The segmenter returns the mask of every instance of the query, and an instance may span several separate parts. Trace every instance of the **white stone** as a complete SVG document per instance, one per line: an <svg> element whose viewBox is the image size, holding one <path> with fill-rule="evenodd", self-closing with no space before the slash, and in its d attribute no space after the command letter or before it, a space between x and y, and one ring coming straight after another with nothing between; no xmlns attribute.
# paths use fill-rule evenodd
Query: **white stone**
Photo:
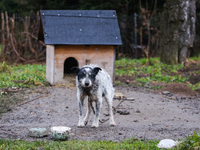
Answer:
<svg viewBox="0 0 200 150"><path fill-rule="evenodd" d="M167 95L171 93L168 91L163 91L162 93L163 95Z"/></svg>
<svg viewBox="0 0 200 150"><path fill-rule="evenodd" d="M157 145L158 148L161 148L170 149L177 145L178 143L178 142L171 139L164 139L160 141Z"/></svg>
<svg viewBox="0 0 200 150"><path fill-rule="evenodd" d="M43 137L48 136L48 132L46 128L33 128L29 129L29 136L34 137Z"/></svg>

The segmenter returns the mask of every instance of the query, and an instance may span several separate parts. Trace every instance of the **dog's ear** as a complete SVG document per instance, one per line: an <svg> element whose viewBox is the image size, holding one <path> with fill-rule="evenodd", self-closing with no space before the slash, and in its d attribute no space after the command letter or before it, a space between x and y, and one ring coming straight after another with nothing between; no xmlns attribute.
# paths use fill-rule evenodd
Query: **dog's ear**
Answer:
<svg viewBox="0 0 200 150"><path fill-rule="evenodd" d="M77 75L80 70L80 68L76 67L72 67L71 70L73 70L76 74Z"/></svg>
<svg viewBox="0 0 200 150"><path fill-rule="evenodd" d="M96 68L93 68L93 71L96 77L97 73L98 75L99 70L103 70L102 69L98 67L94 67Z"/></svg>

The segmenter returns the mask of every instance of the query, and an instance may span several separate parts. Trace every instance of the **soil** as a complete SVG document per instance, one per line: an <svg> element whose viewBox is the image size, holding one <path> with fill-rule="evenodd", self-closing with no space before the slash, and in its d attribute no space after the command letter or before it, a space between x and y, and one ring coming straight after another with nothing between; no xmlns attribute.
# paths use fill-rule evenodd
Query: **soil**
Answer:
<svg viewBox="0 0 200 150"><path fill-rule="evenodd" d="M34 138L29 136L28 132L30 128L47 128L49 131L51 126L67 126L72 128L71 141L72 139L81 140L102 140L121 141L125 139L136 138L143 140L148 139L150 140L155 139L163 139L170 138L176 140L184 138L194 132L192 131L200 132L200 98L197 93L193 91L188 87L182 84L164 85L164 89L152 91L147 88L136 88L132 86L115 86L115 93L121 93L128 98L134 98L134 100L126 101L122 102L117 108L117 105L123 100L114 99L113 104L116 109L114 117L117 127L109 127L109 121L100 124L99 128L91 128L92 121L93 117L91 116L87 126L80 128L76 126L78 122L78 104L76 98L76 88L72 83L64 86L41 87L35 89L23 90L13 94L10 98L14 99L13 95L19 99L21 96L21 101L9 108L8 112L1 114L0 121L0 138L9 139L20 139L33 141L34 140L51 140L50 136L42 138ZM108 118L108 110L105 102L103 102L103 106L101 112L101 120L104 120Z"/></svg>

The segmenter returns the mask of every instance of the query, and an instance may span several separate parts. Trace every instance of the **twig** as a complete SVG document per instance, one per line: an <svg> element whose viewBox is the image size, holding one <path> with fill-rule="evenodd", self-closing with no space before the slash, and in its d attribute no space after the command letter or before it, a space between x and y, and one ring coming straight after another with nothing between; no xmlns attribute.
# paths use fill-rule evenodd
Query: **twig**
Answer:
<svg viewBox="0 0 200 150"><path fill-rule="evenodd" d="M17 105L17 106L21 106L25 104L29 103L38 99L42 97L45 97L43 96L38 96L38 97L24 102Z"/></svg>
<svg viewBox="0 0 200 150"><path fill-rule="evenodd" d="M119 104L115 107L113 107L113 111L116 112L116 108L117 110L120 105L121 104L125 101L134 101L134 98L128 98L124 97L123 99L119 98L113 98L116 99L121 100ZM104 123L110 119L106 119L104 120L99 120L100 123ZM95 111L93 109L93 111L95 115ZM92 108L94 109L93 106Z"/></svg>
<svg viewBox="0 0 200 150"><path fill-rule="evenodd" d="M108 121L110 119L107 119L103 120L99 120L100 123L104 123Z"/></svg>
<svg viewBox="0 0 200 150"><path fill-rule="evenodd" d="M48 95L48 91L45 95L39 96L30 100L24 102L17 105L17 106L21 106L28 103L32 102L40 98L45 97Z"/></svg>
<svg viewBox="0 0 200 150"><path fill-rule="evenodd" d="M125 101L134 101L134 98L129 98L123 97L125 98L115 98L113 99L121 100L117 106L115 107L113 107L114 112L116 112L116 109L118 109L120 105L121 104Z"/></svg>

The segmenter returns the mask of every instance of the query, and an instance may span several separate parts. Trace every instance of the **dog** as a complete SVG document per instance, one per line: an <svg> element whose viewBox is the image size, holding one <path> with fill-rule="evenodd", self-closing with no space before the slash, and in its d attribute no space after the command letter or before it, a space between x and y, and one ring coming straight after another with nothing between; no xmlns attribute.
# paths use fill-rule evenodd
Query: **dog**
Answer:
<svg viewBox="0 0 200 150"><path fill-rule="evenodd" d="M76 79L77 95L79 110L79 121L77 126L79 127L83 127L87 125L90 113L91 113L91 109L93 110L94 114L94 119L92 125L92 127L99 127L99 124L100 110L102 106L102 101L103 97L104 97L108 105L109 110L109 114L110 126L116 126L113 115L112 106L113 99L114 93L114 89L113 87L111 78L109 74L103 69L96 65L92 64L88 65L86 65L81 68L77 67L72 67L72 70L74 70L76 74ZM83 104L84 100L87 96L88 97L88 101L87 110L85 117L83 119ZM96 110L94 110L92 103L93 102L97 103L96 104Z"/></svg>

